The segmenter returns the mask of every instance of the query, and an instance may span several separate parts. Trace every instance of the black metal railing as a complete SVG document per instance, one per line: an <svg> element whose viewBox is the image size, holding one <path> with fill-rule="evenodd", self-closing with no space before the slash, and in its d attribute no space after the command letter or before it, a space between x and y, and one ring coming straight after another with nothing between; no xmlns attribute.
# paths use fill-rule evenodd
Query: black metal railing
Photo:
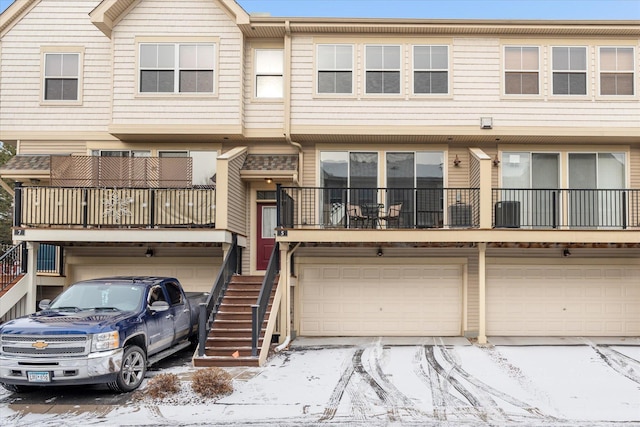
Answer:
<svg viewBox="0 0 640 427"><path fill-rule="evenodd" d="M42 227L47 226L120 228L125 227L200 227L211 228L215 227L215 188L208 188L90 188L52 187L26 187L15 185L15 227Z"/></svg>
<svg viewBox="0 0 640 427"><path fill-rule="evenodd" d="M623 229L640 227L640 190L622 189L516 189L498 188L493 190L493 225L497 228L530 228L553 229Z"/></svg>
<svg viewBox="0 0 640 427"><path fill-rule="evenodd" d="M259 295L256 304L252 305L252 356L258 356L258 350L259 340L268 305L271 297L274 283L280 271L280 255L279 244L276 243L271 254L267 269L264 277Z"/></svg>
<svg viewBox="0 0 640 427"><path fill-rule="evenodd" d="M15 282L16 279L27 272L27 253L26 242L21 243L13 246L10 249L6 250L2 256L0 256L0 291L5 290L10 285Z"/></svg>
<svg viewBox="0 0 640 427"><path fill-rule="evenodd" d="M198 354L201 358L205 354L206 340L225 292L230 282L233 275L239 273L239 265L241 258L240 249L237 243L237 236L234 234L232 243L220 269L206 302L201 304L200 303L198 334Z"/></svg>
<svg viewBox="0 0 640 427"><path fill-rule="evenodd" d="M280 187L278 194L278 226L285 228L369 228L378 229L453 228L479 228L479 189L475 188L338 188L316 187Z"/></svg>

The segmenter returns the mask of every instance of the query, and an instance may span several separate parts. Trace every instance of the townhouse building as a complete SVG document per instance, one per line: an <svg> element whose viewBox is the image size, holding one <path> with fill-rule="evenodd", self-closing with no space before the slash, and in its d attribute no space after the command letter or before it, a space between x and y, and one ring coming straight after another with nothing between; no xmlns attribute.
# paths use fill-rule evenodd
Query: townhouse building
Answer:
<svg viewBox="0 0 640 427"><path fill-rule="evenodd" d="M224 311L225 285L211 286L238 276L265 276L262 302L249 302L265 320L262 348L300 336L468 336L483 343L492 336L636 336L640 335L640 23L636 21L547 21L302 18L247 14L234 0L17 0L0 17L0 140L17 146L17 155L0 169L0 176L15 181L14 241L26 248L25 263L12 297L2 296L0 314L6 318L35 310L37 300L52 296L76 280L108 275L167 275L177 277L188 290L212 291L209 321ZM54 270L38 273L38 252L44 250L57 260Z"/></svg>

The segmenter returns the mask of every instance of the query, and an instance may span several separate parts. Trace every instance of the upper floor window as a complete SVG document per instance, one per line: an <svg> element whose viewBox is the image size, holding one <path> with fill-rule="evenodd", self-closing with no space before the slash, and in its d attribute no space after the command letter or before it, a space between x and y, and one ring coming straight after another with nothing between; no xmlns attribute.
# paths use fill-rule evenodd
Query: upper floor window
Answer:
<svg viewBox="0 0 640 427"><path fill-rule="evenodd" d="M586 47L552 47L553 95L587 95L587 51Z"/></svg>
<svg viewBox="0 0 640 427"><path fill-rule="evenodd" d="M600 65L600 95L634 95L634 62L633 58L634 49L631 47L600 47L599 53Z"/></svg>
<svg viewBox="0 0 640 427"><path fill-rule="evenodd" d="M255 49L255 96L258 98L282 98L284 93L284 84L283 80L284 66L284 53L282 49Z"/></svg>
<svg viewBox="0 0 640 427"><path fill-rule="evenodd" d="M426 46L420 45L413 47L414 85L414 94L444 94L448 93L448 46Z"/></svg>
<svg viewBox="0 0 640 427"><path fill-rule="evenodd" d="M353 90L353 45L317 45L317 90L319 94L351 94Z"/></svg>
<svg viewBox="0 0 640 427"><path fill-rule="evenodd" d="M530 95L535 95L539 94L539 56L538 47L532 46L505 46L504 64L505 80L504 79L505 94Z"/></svg>
<svg viewBox="0 0 640 427"><path fill-rule="evenodd" d="M400 94L401 60L401 47L389 45L368 45L366 48L366 94Z"/></svg>
<svg viewBox="0 0 640 427"><path fill-rule="evenodd" d="M142 43L140 47L140 92L147 93L214 93L214 86L215 45L211 43L186 43L182 44L162 43Z"/></svg>
<svg viewBox="0 0 640 427"><path fill-rule="evenodd" d="M45 65L44 70L44 101L79 101L79 94L80 54L76 53L45 53L44 56Z"/></svg>

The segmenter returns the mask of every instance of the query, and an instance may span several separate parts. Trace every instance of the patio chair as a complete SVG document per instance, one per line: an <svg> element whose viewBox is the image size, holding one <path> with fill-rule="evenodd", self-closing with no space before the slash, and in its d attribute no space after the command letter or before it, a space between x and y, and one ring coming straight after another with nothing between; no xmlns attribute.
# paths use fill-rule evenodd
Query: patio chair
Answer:
<svg viewBox="0 0 640 427"><path fill-rule="evenodd" d="M349 228L359 228L364 225L367 218L362 213L361 207L358 205L347 204L347 212L349 217L350 223Z"/></svg>
<svg viewBox="0 0 640 427"><path fill-rule="evenodd" d="M379 220L386 222L384 228L389 228L395 224L395 228L399 228L400 224L400 216L402 205L402 203L395 204L391 205L390 204L387 214L380 217Z"/></svg>

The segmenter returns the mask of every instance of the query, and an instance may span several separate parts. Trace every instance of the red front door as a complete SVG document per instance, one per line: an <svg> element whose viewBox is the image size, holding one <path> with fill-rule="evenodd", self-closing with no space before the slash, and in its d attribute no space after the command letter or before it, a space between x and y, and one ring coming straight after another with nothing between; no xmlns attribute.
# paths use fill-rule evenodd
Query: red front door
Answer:
<svg viewBox="0 0 640 427"><path fill-rule="evenodd" d="M276 204L260 203L259 202L257 212L257 251L256 270L265 270L267 269L270 256L275 244L276 212Z"/></svg>

